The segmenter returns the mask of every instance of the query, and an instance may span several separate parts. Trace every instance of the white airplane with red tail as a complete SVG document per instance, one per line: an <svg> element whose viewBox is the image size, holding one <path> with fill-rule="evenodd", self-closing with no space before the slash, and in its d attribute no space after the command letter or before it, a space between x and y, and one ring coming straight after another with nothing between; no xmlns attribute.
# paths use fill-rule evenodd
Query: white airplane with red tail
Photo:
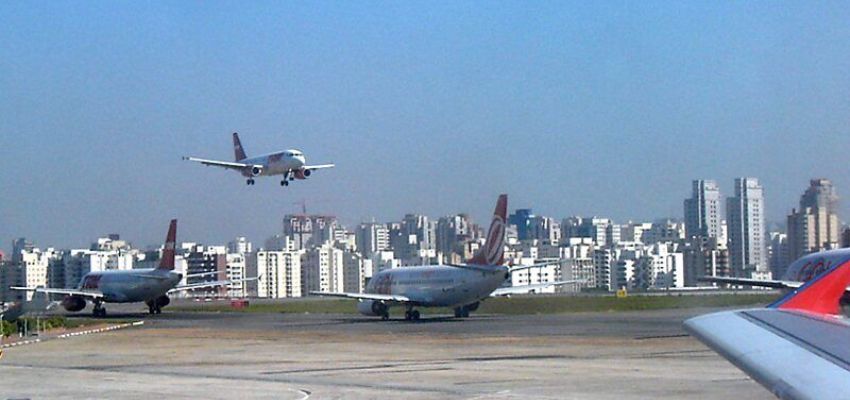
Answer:
<svg viewBox="0 0 850 400"><path fill-rule="evenodd" d="M432 265L393 268L382 271L374 275L367 285L364 293L347 293L309 292L314 295L359 299L358 310L362 315L379 316L384 320L389 319L389 309L393 306L405 306L405 320L417 320L421 317L417 307L446 307L453 308L455 317L468 317L470 312L477 310L481 301L489 297L527 293L548 287L576 283L581 281L566 281L520 286L502 287L512 271L537 267L547 264L508 267L504 265L504 251L507 203L507 195L501 194L498 200L484 246L466 264Z"/></svg>
<svg viewBox="0 0 850 400"><path fill-rule="evenodd" d="M248 158L237 133L233 132L233 140L235 158L234 162L188 157L183 157L184 160L194 161L209 166L215 166L238 171L243 177L247 178L247 185L255 185L254 177L282 175L281 186L288 186L290 181L308 179L314 170L333 168L334 164L307 165L305 155L300 150L290 149Z"/></svg>
<svg viewBox="0 0 850 400"><path fill-rule="evenodd" d="M148 306L150 314L160 314L162 308L170 303L169 294L181 291L230 285L233 281L227 280L210 281L178 286L184 275L174 272L177 220L171 220L160 262L157 268L122 270L94 271L83 276L77 287L73 289L33 287L9 287L13 290L37 292L64 296L60 303L67 311L75 312L83 310L88 302L93 303L93 316L106 316L106 310L103 303L128 303L143 302ZM209 274L207 273L188 275L199 276Z"/></svg>

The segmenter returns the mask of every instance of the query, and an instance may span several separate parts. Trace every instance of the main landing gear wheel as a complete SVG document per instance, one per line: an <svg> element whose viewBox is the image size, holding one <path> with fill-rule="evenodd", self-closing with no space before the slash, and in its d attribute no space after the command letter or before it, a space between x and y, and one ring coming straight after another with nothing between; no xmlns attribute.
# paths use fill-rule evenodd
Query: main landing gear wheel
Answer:
<svg viewBox="0 0 850 400"><path fill-rule="evenodd" d="M390 313L386 312L385 313L381 315L381 317L382 321L386 321L389 320L389 314Z"/></svg>
<svg viewBox="0 0 850 400"><path fill-rule="evenodd" d="M465 306L463 307L456 307L454 310L454 314L455 318L465 318L469 317L469 310Z"/></svg>
<svg viewBox="0 0 850 400"><path fill-rule="evenodd" d="M162 307L154 306L149 306L149 314L153 315L156 314L160 314L162 313L161 308Z"/></svg>
<svg viewBox="0 0 850 400"><path fill-rule="evenodd" d="M101 304L97 303L94 306L92 313L93 313L93 316L98 317L105 317L106 315L106 310Z"/></svg>
<svg viewBox="0 0 850 400"><path fill-rule="evenodd" d="M282 180L280 183L281 186L287 186L289 185L289 181L285 180Z"/></svg>
<svg viewBox="0 0 850 400"><path fill-rule="evenodd" d="M254 179L248 179L246 182L247 185L254 185L255 182Z"/></svg>
<svg viewBox="0 0 850 400"><path fill-rule="evenodd" d="M416 310L410 310L405 312L405 320L410 321L415 321L420 319L420 313Z"/></svg>

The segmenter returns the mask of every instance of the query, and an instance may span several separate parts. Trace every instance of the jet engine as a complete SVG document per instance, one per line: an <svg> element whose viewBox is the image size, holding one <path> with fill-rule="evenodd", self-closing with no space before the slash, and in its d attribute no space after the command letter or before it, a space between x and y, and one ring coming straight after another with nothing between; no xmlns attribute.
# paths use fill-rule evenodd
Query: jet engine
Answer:
<svg viewBox="0 0 850 400"><path fill-rule="evenodd" d="M75 312L83 310L86 306L86 301L83 297L77 296L66 296L61 302L62 307L71 312Z"/></svg>
<svg viewBox="0 0 850 400"><path fill-rule="evenodd" d="M311 174L311 170L310 169L300 168L302 169L295 170L294 173L294 177L297 179L303 180L308 178Z"/></svg>
<svg viewBox="0 0 850 400"><path fill-rule="evenodd" d="M251 166L247 166L242 169L242 172L243 176L254 177L261 175L263 171L263 167L260 165L255 165Z"/></svg>
<svg viewBox="0 0 850 400"><path fill-rule="evenodd" d="M364 315L369 316L381 316L387 313L388 307L383 303L379 301L369 300L358 302L358 312Z"/></svg>

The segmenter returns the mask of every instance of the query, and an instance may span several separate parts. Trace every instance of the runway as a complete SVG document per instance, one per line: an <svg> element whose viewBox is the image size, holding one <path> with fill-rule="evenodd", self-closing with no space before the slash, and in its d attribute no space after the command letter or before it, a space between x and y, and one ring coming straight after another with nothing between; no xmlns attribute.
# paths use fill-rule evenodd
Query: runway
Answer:
<svg viewBox="0 0 850 400"><path fill-rule="evenodd" d="M137 317L146 320L143 327L41 343L8 350L0 363L0 398L150 398L363 399L401 397L405 399L459 398L468 399L694 399L739 397L770 400L771 395L724 360L682 332L681 320L710 310L693 310L513 316L477 315L464 320L432 315L416 323L399 320L386 321L350 315L172 312L152 317L132 312L113 312L115 318Z"/></svg>

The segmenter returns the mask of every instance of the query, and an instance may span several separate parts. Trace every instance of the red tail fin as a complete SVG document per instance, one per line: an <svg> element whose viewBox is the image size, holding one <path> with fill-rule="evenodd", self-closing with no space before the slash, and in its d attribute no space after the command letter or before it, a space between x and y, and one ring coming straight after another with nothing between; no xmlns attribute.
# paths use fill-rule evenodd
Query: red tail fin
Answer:
<svg viewBox="0 0 850 400"><path fill-rule="evenodd" d="M159 264L158 269L173 270L175 266L175 256L176 236L177 220L172 218L169 228L164 246L162 257Z"/></svg>
<svg viewBox="0 0 850 400"><path fill-rule="evenodd" d="M246 154L242 146L239 138L238 133L234 132L233 135L233 143L235 155L235 161L240 161L246 158Z"/></svg>
<svg viewBox="0 0 850 400"><path fill-rule="evenodd" d="M504 249L507 207L507 195L503 194L499 196L497 203L484 245L472 259L468 260L468 264L479 265L502 265L504 262Z"/></svg>
<svg viewBox="0 0 850 400"><path fill-rule="evenodd" d="M850 283L850 260L845 259L820 275L812 279L804 285L769 306L770 308L802 310L822 314L829 314L836 315L840 314L840 307L839 302Z"/></svg>

